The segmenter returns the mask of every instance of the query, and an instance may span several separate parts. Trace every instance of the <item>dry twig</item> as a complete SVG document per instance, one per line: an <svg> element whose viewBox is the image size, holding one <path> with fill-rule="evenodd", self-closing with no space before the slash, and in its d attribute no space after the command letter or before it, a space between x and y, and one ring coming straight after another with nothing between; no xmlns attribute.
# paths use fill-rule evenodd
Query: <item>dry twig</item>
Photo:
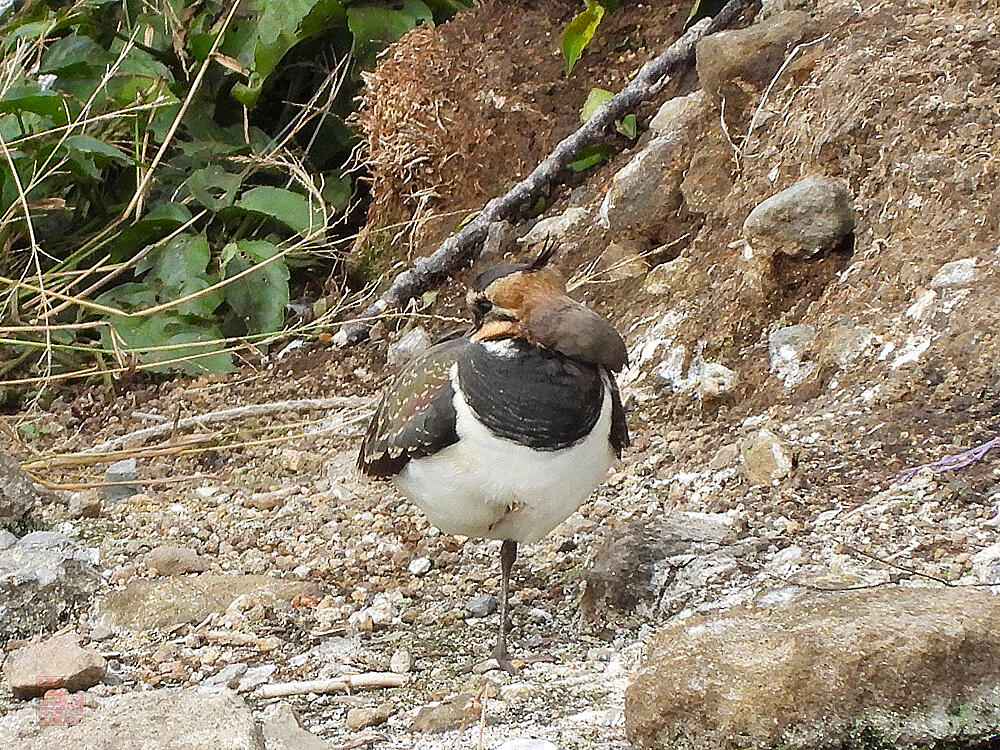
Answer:
<svg viewBox="0 0 1000 750"><path fill-rule="evenodd" d="M261 686L258 691L258 695L263 698L284 697L311 693L322 694L339 693L361 688L402 687L408 680L408 675L384 672L372 672L352 675L344 675L337 678L279 683Z"/></svg>

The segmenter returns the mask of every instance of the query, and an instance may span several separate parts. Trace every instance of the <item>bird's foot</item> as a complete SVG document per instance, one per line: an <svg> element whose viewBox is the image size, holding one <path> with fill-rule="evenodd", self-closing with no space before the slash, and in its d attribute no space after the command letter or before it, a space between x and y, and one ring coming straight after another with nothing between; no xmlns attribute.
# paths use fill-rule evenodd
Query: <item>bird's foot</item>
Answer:
<svg viewBox="0 0 1000 750"><path fill-rule="evenodd" d="M484 674L491 671L502 670L512 674L516 674L518 667L508 656L505 648L498 646L493 649L490 658L485 660L468 666L463 670L477 674ZM521 660L516 660L520 665Z"/></svg>

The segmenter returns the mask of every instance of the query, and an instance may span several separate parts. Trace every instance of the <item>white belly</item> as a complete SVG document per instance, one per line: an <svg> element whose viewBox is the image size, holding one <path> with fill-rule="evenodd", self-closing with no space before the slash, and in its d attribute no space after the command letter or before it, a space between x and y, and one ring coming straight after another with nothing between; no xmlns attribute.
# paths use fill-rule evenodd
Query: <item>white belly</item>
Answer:
<svg viewBox="0 0 1000 750"><path fill-rule="evenodd" d="M494 435L476 420L458 389L455 396L457 443L427 457L410 461L396 478L396 488L424 511L432 523L446 533L532 543L539 540L576 510L604 478L616 457L609 441L612 400L605 383L602 407L596 426L587 437L571 447L554 451L539 451Z"/></svg>

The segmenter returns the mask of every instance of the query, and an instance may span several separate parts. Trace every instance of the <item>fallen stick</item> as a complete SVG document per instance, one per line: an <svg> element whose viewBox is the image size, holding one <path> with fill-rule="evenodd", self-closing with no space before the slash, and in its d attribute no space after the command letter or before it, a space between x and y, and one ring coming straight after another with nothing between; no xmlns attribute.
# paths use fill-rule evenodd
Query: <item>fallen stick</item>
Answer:
<svg viewBox="0 0 1000 750"><path fill-rule="evenodd" d="M496 222L520 217L568 166L582 149L596 143L614 127L616 121L635 111L639 105L657 95L676 72L693 64L695 44L703 37L729 27L745 10L759 8L759 0L730 0L716 16L699 21L673 43L660 55L644 65L626 87L598 109L578 130L560 142L550 154L524 179L503 195L490 200L478 215L463 228L449 237L429 256L416 259L411 267L397 275L388 288L356 318L345 323L333 338L335 344L342 347L352 346L366 339L374 322L392 309L401 309L410 300L437 286L462 265L474 257L474 248L483 242L491 225Z"/></svg>
<svg viewBox="0 0 1000 750"><path fill-rule="evenodd" d="M372 402L372 398L364 397L345 396L317 399L301 399L261 404L255 404L216 411L184 418L177 421L138 430L104 442L84 450L80 454L92 454L113 451L134 440L145 440L170 434L173 430L181 430L202 425L263 416L283 412L290 412L366 406Z"/></svg>
<svg viewBox="0 0 1000 750"><path fill-rule="evenodd" d="M343 692L348 692L353 689L366 688L389 688L403 686L408 680L408 676L403 674L376 672L351 675L346 675L336 678L279 683L261 686L258 690L258 695L263 698L284 697L311 693L324 694Z"/></svg>

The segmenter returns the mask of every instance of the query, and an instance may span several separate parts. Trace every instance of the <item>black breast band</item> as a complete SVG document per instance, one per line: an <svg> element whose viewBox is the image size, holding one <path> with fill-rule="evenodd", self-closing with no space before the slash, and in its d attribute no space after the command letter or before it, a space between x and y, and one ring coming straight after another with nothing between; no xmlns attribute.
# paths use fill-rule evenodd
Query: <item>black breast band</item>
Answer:
<svg viewBox="0 0 1000 750"><path fill-rule="evenodd" d="M599 418L603 401L604 384L597 366L576 361L552 351L541 349L519 340L509 340L496 344L479 344L467 347L459 357L459 383L463 396L480 421L495 435L539 450L556 450L568 447L580 441L590 433ZM502 352L490 347L505 347Z"/></svg>

